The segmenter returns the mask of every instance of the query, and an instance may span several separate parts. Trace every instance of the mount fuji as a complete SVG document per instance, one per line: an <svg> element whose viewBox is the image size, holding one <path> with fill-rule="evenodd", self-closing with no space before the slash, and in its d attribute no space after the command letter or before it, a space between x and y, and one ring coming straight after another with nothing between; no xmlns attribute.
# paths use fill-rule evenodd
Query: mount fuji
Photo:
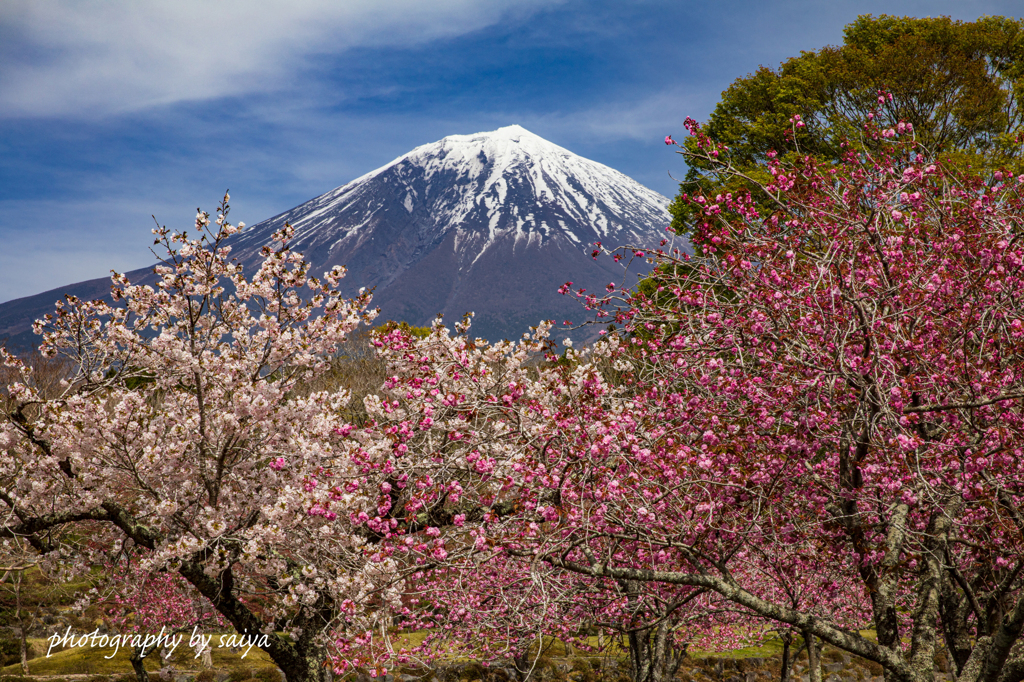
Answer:
<svg viewBox="0 0 1024 682"><path fill-rule="evenodd" d="M607 166L576 155L514 124L486 133L450 136L416 148L382 167L281 214L253 226L231 238L232 255L249 270L260 262L260 251L275 231L288 222L296 232L290 248L303 254L317 275L339 264L349 268L343 285L354 293L361 287L374 288L373 305L381 307L381 320L396 319L422 326L441 312L450 323L471 310L475 313L471 334L491 339L516 338L543 319L583 321L587 314L573 297L560 295L556 289L569 280L574 287L602 292L609 282L622 283L624 270L609 259L591 259L594 242L650 248L659 244L671 219L667 211L668 199ZM110 280L99 278L0 305L0 338L29 343L31 320L52 310L53 302L67 292L86 299L106 296ZM133 282L150 279L149 268L127 273Z"/></svg>

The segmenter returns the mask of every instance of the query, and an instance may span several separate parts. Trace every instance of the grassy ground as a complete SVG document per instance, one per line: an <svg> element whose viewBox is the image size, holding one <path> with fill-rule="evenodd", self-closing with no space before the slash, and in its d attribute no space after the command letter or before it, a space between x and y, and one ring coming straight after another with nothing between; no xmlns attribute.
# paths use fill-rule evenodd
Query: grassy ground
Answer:
<svg viewBox="0 0 1024 682"><path fill-rule="evenodd" d="M122 648L115 653L112 646L104 649L83 647L64 649L57 647L47 656L49 641L43 638L32 638L29 642L33 656L29 661L30 674L45 676L90 675L117 676L132 673L128 649ZM215 635L211 643L214 668L227 673L258 670L273 665L268 655L254 645L246 654L245 648L235 653L226 647L219 647L219 635ZM597 654L598 638L592 636L587 642L596 652L590 652L573 647L568 647L558 640L545 641L544 659L578 659L589 660L601 658L626 659L626 651L614 640L605 640L605 649ZM783 647L779 639L767 639L762 646L754 646L723 652L713 652L690 648L689 659L725 659L732 660L754 658L771 659L780 655ZM171 665L178 671L198 671L202 669L199 659L194 658L194 652L188 645L188 632L170 659ZM428 634L424 631L399 635L397 639L405 646L420 645ZM146 669L153 673L163 665L155 651L145 661ZM0 668L0 675L21 676L20 663ZM469 662L470 656L451 656L453 662ZM794 654L801 644L801 639L795 638L791 648ZM873 637L873 631L862 631L862 636Z"/></svg>
<svg viewBox="0 0 1024 682"><path fill-rule="evenodd" d="M546 640L543 656L550 659L590 659L609 658L625 660L628 652L613 638L605 638L604 649L599 650L599 641L597 637L589 637L586 642L594 651L588 651L566 645L558 640ZM781 655L783 647L780 639L770 639L760 646L753 646L724 652L706 651L690 647L688 655L695 659L712 658L736 659L757 658L768 658ZM414 646L422 643L428 633L422 631L400 635L396 639L406 646ZM467 656L455 656L451 659L458 662L465 662L472 659ZM801 641L798 637L792 645L794 653Z"/></svg>
<svg viewBox="0 0 1024 682"><path fill-rule="evenodd" d="M122 648L115 655L113 647L105 649L84 647L64 650L54 650L49 657L45 656L49 642L42 638L29 640L36 657L29 660L30 675L116 675L132 673L132 667L128 658L130 651ZM236 653L227 648L218 648L216 636L212 643L213 648L212 655L214 668L230 672L235 670L254 669L273 665L268 655L254 646L243 659L244 649ZM187 639L176 649L170 660L173 667L178 670L201 670L200 660L193 658L195 652L187 646ZM144 660L147 671L155 672L161 665L158 653L153 653ZM0 668L1 675L21 675L20 663Z"/></svg>

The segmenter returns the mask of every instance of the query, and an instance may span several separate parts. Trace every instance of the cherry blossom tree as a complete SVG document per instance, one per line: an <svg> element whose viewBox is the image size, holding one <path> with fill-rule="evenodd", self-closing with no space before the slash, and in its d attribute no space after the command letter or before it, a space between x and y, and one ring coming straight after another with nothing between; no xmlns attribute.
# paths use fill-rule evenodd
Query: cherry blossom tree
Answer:
<svg viewBox="0 0 1024 682"><path fill-rule="evenodd" d="M599 576L584 576L542 559L533 549L540 546L572 552L581 526L603 502L593 496L625 493L610 477L633 465L623 454L664 435L633 419L631 394L607 384L598 365L617 353L617 337L596 346L589 361L570 348L564 362L535 367L536 354L552 350L545 323L518 343L488 344L465 333L453 336L439 323L428 338L416 339L397 330L376 339L392 377L367 404L372 422L361 436L369 446L363 455L364 470L380 494L371 506L360 509L343 500L354 523L360 520L380 538L381 554L417 570L405 586L417 603L406 610L406 627L432 628L431 651L452 650L481 659L512 658L524 673L532 668L530 654L544 635L584 646L586 625L623 634L630 652L633 678L640 682L670 680L691 640L706 648L733 647L742 628L732 627L747 614L734 607L713 606L710 590ZM654 557L642 543L628 542L613 551L666 567L675 566L675 549L659 549ZM641 501L627 513L645 523L649 513ZM641 457L640 470L653 463ZM395 657L421 655L406 650Z"/></svg>
<svg viewBox="0 0 1024 682"><path fill-rule="evenodd" d="M1024 678L1021 485L1024 449L1024 262L1022 180L1004 171L976 178L930 163L905 123L885 129L869 122L863 131L876 142L869 154L858 144L837 164L771 159L758 195L692 196L699 256L656 252L658 271L650 286L628 295L616 318L627 334L598 344L589 358L570 349L564 363L530 372L522 354L540 350L540 341L519 347L483 345L466 337L393 340L394 377L377 409L377 424L391 434L391 457L376 458L380 499L362 512L391 554L430 570L445 565L473 571L502 555L540 566L587 578L590 584L649 584L703 590L731 604L737 618L791 629L881 664L889 682L933 680L936 653L944 643L960 680L1014 682ZM702 163L733 174L727 149L710 143L690 121ZM869 625L877 638L858 634ZM603 301L583 294L593 308Z"/></svg>
<svg viewBox="0 0 1024 682"><path fill-rule="evenodd" d="M237 630L267 634L266 650L292 680L323 679L328 655L338 672L427 660L443 646L402 647L393 629L430 626L465 651L468 632L493 634L474 654L523 656L534 636L574 637L563 616L627 633L636 682L667 681L688 641L723 648L783 627L880 663L889 682L930 682L941 643L963 682L1018 682L1024 678L1024 518L1020 509L1024 471L1024 182L1007 172L972 178L930 163L905 123L886 129L869 122L863 131L876 144L851 146L841 163L770 159L757 195L684 196L693 207L699 256L656 252L656 274L613 315L624 332L556 358L544 323L517 343L490 344L439 324L423 339L393 327L374 340L390 378L366 399L359 426L344 423L345 393L308 389L347 333L363 318L366 298L345 302L337 294L340 269L314 280L282 231L251 281L228 259L226 205L212 228L200 213L197 238L157 231L169 256L156 289L131 285L115 275L115 306L69 299L45 325L44 353L67 353L76 369L56 398L46 398L30 385L28 370L7 355L5 362L25 377L9 388L11 404L0 437L0 502L7 506L3 535L25 539L57 571L71 571L127 550L148 570L172 569L197 589ZM702 166L737 175L727 152L688 121ZM611 317L606 301L583 292L585 303Z"/></svg>
<svg viewBox="0 0 1024 682"><path fill-rule="evenodd" d="M628 655L630 678L639 682L673 680L691 644L711 651L729 639L724 629L733 624L727 611L710 601L706 591L633 581L595 580L502 552L489 554L473 566L453 566L426 574L416 600L428 603L433 622L429 622L432 644L446 647L447 654L487 661L510 660L524 680L532 678L545 647L559 641L566 649L595 654ZM592 636L598 634L596 645Z"/></svg>
<svg viewBox="0 0 1024 682"><path fill-rule="evenodd" d="M108 569L114 591L101 601L105 619L115 633L149 635L160 632L172 637L176 634L188 632L190 636L213 627L224 627L227 623L205 598L200 595L179 574L167 572L145 572L135 567L124 569ZM138 682L148 682L148 674L144 666L144 660L156 645L147 645L144 640L142 646L134 646L129 657Z"/></svg>
<svg viewBox="0 0 1024 682"><path fill-rule="evenodd" d="M616 450L623 448L623 424L657 415L645 430L654 442L639 443L603 488L627 491L576 531L576 546L533 547L547 562L586 575L704 587L751 611L883 665L887 680L931 680L937 648L944 641L959 679L1011 682L1024 678L1021 487L1024 446L1024 337L1021 179L1003 171L975 178L930 163L904 123L885 129L869 123L863 132L878 142L879 152L849 151L841 164L823 164L808 155L790 163L771 158L757 202L747 194L684 197L696 210L694 242L705 246L699 257L658 253L659 272L652 293L632 296L618 318L631 335L620 364L642 399L631 402L631 416L610 428ZM871 602L864 615L878 639L860 636L848 614L825 613L779 592L781 578L812 582L820 571L809 565L771 575L771 563L794 548L836 572L834 602L855 605L859 593ZM700 160L724 175L735 173L725 147L712 144L690 120ZM631 540L657 551L676 553L669 567L607 550Z"/></svg>
<svg viewBox="0 0 1024 682"><path fill-rule="evenodd" d="M344 630L353 621L339 618L343 603L359 603L359 628L372 624L377 610L399 599L388 562L366 560L364 534L353 531L346 518L313 507L313 490L332 486L333 495L358 496L358 471L349 455L355 444L345 437L351 427L340 417L348 394L303 388L322 371L350 331L374 315L366 309L368 294L346 301L337 291L345 270L337 268L320 278L311 277L301 256L289 250L290 226L276 233L259 270L248 277L230 258L227 238L244 226L229 223L227 195L215 219L200 211L192 234L155 229L156 243L164 252L155 287L133 285L122 274L112 276L112 304L67 297L36 329L43 335L42 354L66 358L72 369L55 395L44 395L32 381L31 367L3 352L3 364L19 378L7 387L8 400L0 430L0 535L23 540L39 555L50 576L65 576L127 556L146 572L173 571L189 583L240 633L267 638L263 647L291 681L325 680L333 628Z"/></svg>
<svg viewBox="0 0 1024 682"><path fill-rule="evenodd" d="M26 574L34 565L34 561L29 552L25 551L20 542L10 539L5 541L0 552L0 584L13 595L15 608L14 621L17 625L20 663L23 675L29 674L27 633L32 620L32 614L25 603L26 579Z"/></svg>

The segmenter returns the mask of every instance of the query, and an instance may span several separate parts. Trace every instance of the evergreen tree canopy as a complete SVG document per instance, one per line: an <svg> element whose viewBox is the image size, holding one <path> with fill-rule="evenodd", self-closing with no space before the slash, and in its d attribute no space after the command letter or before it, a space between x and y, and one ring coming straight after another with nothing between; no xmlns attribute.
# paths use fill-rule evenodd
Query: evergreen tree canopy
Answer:
<svg viewBox="0 0 1024 682"><path fill-rule="evenodd" d="M954 21L948 17L926 18L863 15L844 29L844 44L801 53L773 69L764 66L737 80L723 94L704 129L711 140L730 146L731 162L755 174L771 151L811 153L823 160L839 160L842 140L871 145L869 140L861 140L862 126L871 115L912 124L918 142L931 151L955 162L980 167L1017 166L1021 161L1021 134L1024 129L1024 20L1002 17L982 17L974 22ZM692 166L681 191L733 189L699 166ZM685 232L690 214L678 199L673 206L676 228ZM795 115L803 125L793 125Z"/></svg>

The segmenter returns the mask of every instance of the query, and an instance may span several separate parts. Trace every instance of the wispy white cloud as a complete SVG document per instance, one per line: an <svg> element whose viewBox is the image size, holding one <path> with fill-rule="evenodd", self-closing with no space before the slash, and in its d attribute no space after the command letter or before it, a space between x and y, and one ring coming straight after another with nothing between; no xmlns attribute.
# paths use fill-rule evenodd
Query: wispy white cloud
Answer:
<svg viewBox="0 0 1024 682"><path fill-rule="evenodd" d="M241 0L158 0L136 1L6 0L0 19L0 116L105 115L183 101L200 100L282 88L321 54L338 54L355 47L408 46L465 34L513 17L522 17L561 0L349 0L265 0L257 4Z"/></svg>
<svg viewBox="0 0 1024 682"><path fill-rule="evenodd" d="M548 136L591 144L596 140L612 141L629 140L644 142L663 139L666 134L681 134L682 122L687 115L696 118L706 117L717 103L717 93L709 92L707 88L673 86L638 98L607 102L581 110L555 112L525 116L522 125L531 129L544 130Z"/></svg>
<svg viewBox="0 0 1024 682"><path fill-rule="evenodd" d="M668 133L680 136L684 117L706 118L731 80L757 68L842 39L842 26L861 13L950 14L956 18L1019 13L1019 0L779 0L767 3L744 0L682 4L669 0L265 0L0 0L0 124L6 160L0 167L0 271L0 301L147 264L151 212L170 227L188 226L198 204L208 209L230 187L237 219L252 224L348 181L415 147L450 134L466 134L517 123L583 156L601 161L670 196L686 167L660 140ZM514 63L521 47L550 54L552 63L598 64L599 69L510 72L492 88L462 92L442 73L433 79L404 78L402 68L421 56L436 58L435 48L469 72L499 70L504 57ZM465 51L444 51L446 40L479 32L499 35ZM535 96L553 73L566 80L563 96ZM352 80L337 77L359 57L365 61ZM429 48L390 62L388 57L411 45ZM92 118L72 127L63 118ZM480 61L481 50L493 51L494 59ZM21 133L33 144L12 144ZM348 106L354 99L371 105Z"/></svg>

